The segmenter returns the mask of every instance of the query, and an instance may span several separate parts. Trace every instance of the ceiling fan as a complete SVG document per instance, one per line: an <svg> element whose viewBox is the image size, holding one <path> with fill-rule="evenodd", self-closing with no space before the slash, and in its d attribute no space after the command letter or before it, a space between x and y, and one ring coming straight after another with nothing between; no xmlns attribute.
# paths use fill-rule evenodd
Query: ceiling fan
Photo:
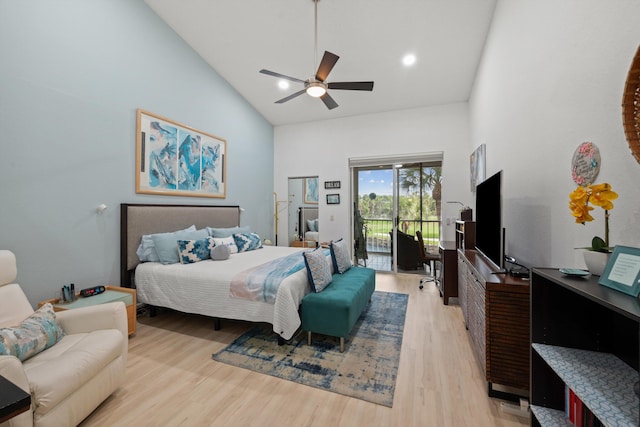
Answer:
<svg viewBox="0 0 640 427"><path fill-rule="evenodd" d="M281 104L299 96L306 92L310 96L321 99L329 110L338 107L337 103L327 92L328 89L345 90L373 91L374 81L348 82L326 82L327 77L340 57L328 51L325 51L317 70L315 76L305 80L300 79L264 69L260 69L260 73L265 74L295 82L302 83L305 88L274 102ZM314 3L314 12L315 37L314 56L317 61L317 4L319 0L312 0Z"/></svg>

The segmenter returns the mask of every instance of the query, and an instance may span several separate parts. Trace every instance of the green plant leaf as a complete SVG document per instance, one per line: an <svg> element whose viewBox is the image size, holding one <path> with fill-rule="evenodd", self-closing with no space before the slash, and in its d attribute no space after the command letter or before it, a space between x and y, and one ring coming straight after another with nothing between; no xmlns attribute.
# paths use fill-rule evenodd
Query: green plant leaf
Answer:
<svg viewBox="0 0 640 427"><path fill-rule="evenodd" d="M608 252L608 249L604 240L597 236L592 239L592 250L602 252Z"/></svg>

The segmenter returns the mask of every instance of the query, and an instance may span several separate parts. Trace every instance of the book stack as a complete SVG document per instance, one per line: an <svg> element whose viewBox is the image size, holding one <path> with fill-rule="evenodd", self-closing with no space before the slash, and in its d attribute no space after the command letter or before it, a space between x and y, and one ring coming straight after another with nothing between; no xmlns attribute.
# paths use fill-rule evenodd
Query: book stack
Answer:
<svg viewBox="0 0 640 427"><path fill-rule="evenodd" d="M604 425L581 400L574 392L574 391L567 386L565 386L565 415L574 426L581 427L603 427Z"/></svg>

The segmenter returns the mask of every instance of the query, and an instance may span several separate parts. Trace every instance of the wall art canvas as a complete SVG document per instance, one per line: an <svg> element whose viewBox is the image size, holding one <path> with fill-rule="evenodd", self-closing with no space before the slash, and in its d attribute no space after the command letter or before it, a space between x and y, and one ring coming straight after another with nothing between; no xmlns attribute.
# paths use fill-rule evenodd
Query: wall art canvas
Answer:
<svg viewBox="0 0 640 427"><path fill-rule="evenodd" d="M486 165L486 148L485 144L481 144L470 156L470 181L471 191L474 192L476 191L476 186L480 183L484 181L486 177L485 173Z"/></svg>
<svg viewBox="0 0 640 427"><path fill-rule="evenodd" d="M136 193L221 198L226 197L226 140L140 109L137 110L136 159Z"/></svg>
<svg viewBox="0 0 640 427"><path fill-rule="evenodd" d="M316 177L312 178L305 178L304 187L304 203L318 203L319 198L318 193L318 187L319 179Z"/></svg>

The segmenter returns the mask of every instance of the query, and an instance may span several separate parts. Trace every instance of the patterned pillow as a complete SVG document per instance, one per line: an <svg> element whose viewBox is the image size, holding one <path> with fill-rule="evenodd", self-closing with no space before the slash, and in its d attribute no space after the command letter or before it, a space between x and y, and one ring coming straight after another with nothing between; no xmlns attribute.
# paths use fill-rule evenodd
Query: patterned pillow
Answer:
<svg viewBox="0 0 640 427"><path fill-rule="evenodd" d="M239 233L233 235L234 240L239 252L251 251L257 249L262 248L262 243L261 239L259 235L255 233Z"/></svg>
<svg viewBox="0 0 640 427"><path fill-rule="evenodd" d="M233 237L231 235L230 237L220 238L214 238L215 245L217 246L221 245L228 246L230 254L233 254L238 252L238 248Z"/></svg>
<svg viewBox="0 0 640 427"><path fill-rule="evenodd" d="M326 259L325 251L320 248L318 248L312 251L303 252L308 277L312 291L318 293L325 289L332 281L332 276L330 267Z"/></svg>
<svg viewBox="0 0 640 427"><path fill-rule="evenodd" d="M335 242L331 241L330 248L331 256L334 268L334 270L340 274L345 273L352 265L347 246L343 239L339 239L339 240Z"/></svg>
<svg viewBox="0 0 640 427"><path fill-rule="evenodd" d="M156 252L162 264L171 264L180 262L179 252L177 249L177 240L200 240L209 237L208 232L204 229L189 232L183 231L165 234L159 234L153 235L153 239Z"/></svg>
<svg viewBox="0 0 640 427"><path fill-rule="evenodd" d="M0 354L17 356L21 361L23 361L54 345L63 337L64 333L55 320L56 317L51 304L47 303L31 315L18 326L11 328L0 328Z"/></svg>
<svg viewBox="0 0 640 427"><path fill-rule="evenodd" d="M215 245L213 237L206 237L208 238L197 240L179 240L177 241L180 263L184 264L193 263L205 260L210 258L210 253Z"/></svg>

